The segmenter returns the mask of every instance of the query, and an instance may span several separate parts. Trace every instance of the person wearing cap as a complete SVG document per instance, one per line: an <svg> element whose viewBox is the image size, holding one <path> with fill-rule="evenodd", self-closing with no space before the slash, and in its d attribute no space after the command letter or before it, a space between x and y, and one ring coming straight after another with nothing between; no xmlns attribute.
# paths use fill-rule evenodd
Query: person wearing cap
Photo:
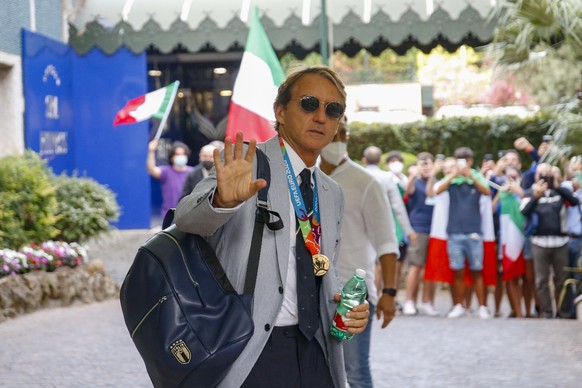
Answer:
<svg viewBox="0 0 582 388"><path fill-rule="evenodd" d="M453 288L454 307L447 315L448 318L457 318L465 315L465 308L462 303L465 292L464 280L465 258L467 258L473 279L476 295L479 303L478 314L480 318L484 319L492 317L486 306L486 299L485 288L482 274L484 253L480 203L481 195L490 195L490 189L486 180L480 172L471 168L473 164L473 151L467 147L460 147L455 150L454 155L457 161L451 173L444 178L436 189L437 195L448 189L449 195L449 217L446 231L447 235L447 249L450 267L454 271Z"/></svg>

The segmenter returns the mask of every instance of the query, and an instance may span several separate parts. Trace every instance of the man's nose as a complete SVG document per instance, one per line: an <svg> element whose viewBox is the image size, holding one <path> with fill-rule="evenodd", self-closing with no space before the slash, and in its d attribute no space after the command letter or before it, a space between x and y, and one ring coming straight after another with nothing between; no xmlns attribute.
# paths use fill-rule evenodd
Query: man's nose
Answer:
<svg viewBox="0 0 582 388"><path fill-rule="evenodd" d="M327 120L327 116L326 111L325 113L326 108L324 104L320 104L320 105L317 110L313 112L314 116L314 120L315 120L318 122L324 122Z"/></svg>

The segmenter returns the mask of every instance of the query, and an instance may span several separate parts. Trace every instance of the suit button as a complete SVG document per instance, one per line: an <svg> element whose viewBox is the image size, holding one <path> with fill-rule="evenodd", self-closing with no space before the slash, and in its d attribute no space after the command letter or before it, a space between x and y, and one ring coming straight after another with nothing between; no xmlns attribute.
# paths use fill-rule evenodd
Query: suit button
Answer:
<svg viewBox="0 0 582 388"><path fill-rule="evenodd" d="M279 293L282 294L283 294L284 289L283 288L281 285L278 289Z"/></svg>
<svg viewBox="0 0 582 388"><path fill-rule="evenodd" d="M271 328L269 324L265 324L264 329L265 327L265 331L268 331L266 332L270 331L270 327Z"/></svg>

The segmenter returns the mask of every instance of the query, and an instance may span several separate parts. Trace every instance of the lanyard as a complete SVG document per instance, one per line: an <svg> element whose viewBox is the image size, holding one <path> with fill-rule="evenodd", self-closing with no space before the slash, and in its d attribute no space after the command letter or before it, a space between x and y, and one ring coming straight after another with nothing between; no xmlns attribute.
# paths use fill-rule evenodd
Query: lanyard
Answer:
<svg viewBox="0 0 582 388"><path fill-rule="evenodd" d="M279 142L282 150L286 176L292 203L296 214L306 247L312 255L318 254L320 250L320 246L319 242L321 234L321 227L319 211L317 187L315 179L315 174L313 174L314 186L313 209L312 217L310 218L308 213L292 166L282 138L279 135Z"/></svg>

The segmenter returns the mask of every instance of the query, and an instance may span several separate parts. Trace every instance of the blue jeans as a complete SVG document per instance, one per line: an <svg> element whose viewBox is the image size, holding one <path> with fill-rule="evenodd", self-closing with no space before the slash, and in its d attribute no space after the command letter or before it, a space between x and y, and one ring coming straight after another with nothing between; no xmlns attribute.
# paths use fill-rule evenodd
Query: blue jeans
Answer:
<svg viewBox="0 0 582 388"><path fill-rule="evenodd" d="M475 271L481 271L483 267L483 237L477 233L465 234L452 233L448 235L447 242L447 250L449 257L449 264L451 269L455 271L463 270L465 267L465 259L468 259L470 270Z"/></svg>
<svg viewBox="0 0 582 388"><path fill-rule="evenodd" d="M375 316L376 306L370 303L369 308L369 322L364 332L353 336L351 340L345 341L343 345L345 366L348 381L350 388L372 388L373 386L369 360L371 336L373 317Z"/></svg>

